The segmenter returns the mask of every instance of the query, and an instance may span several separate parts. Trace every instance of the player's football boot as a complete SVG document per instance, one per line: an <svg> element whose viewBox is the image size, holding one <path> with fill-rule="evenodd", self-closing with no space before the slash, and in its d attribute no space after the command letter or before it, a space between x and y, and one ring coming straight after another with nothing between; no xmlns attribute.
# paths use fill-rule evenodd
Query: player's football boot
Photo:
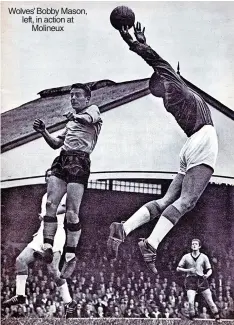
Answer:
<svg viewBox="0 0 234 325"><path fill-rule="evenodd" d="M13 305L15 305L24 304L26 300L26 297L22 295L16 295L11 298L7 300L2 303L3 307L9 307Z"/></svg>
<svg viewBox="0 0 234 325"><path fill-rule="evenodd" d="M123 223L121 223L113 222L110 226L110 232L107 243L108 257L111 259L117 258L118 254L119 245L125 241L126 235L123 227Z"/></svg>
<svg viewBox="0 0 234 325"><path fill-rule="evenodd" d="M65 306L65 317L66 319L71 318L77 318L77 302L74 300L73 300Z"/></svg>
<svg viewBox="0 0 234 325"><path fill-rule="evenodd" d="M34 255L35 258L39 260L43 260L46 264L48 264L52 263L53 259L53 252L52 248L46 248L45 250L41 251L35 251L33 255Z"/></svg>
<svg viewBox="0 0 234 325"><path fill-rule="evenodd" d="M150 245L148 243L145 239L141 239L141 240L138 244L139 248L145 262L148 267L148 269L152 271L155 275L156 274L158 273L155 265L156 257L156 250Z"/></svg>
<svg viewBox="0 0 234 325"><path fill-rule="evenodd" d="M72 259L68 261L64 261L63 267L62 268L60 277L64 279L66 279L70 278L75 269L76 265L77 258L75 257L73 258Z"/></svg>

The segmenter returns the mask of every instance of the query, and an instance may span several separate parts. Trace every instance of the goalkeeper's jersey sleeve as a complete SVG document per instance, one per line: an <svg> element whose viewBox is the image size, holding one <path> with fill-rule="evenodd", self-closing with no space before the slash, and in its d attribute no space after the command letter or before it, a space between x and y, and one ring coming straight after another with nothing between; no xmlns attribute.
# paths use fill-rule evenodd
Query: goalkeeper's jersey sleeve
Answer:
<svg viewBox="0 0 234 325"><path fill-rule="evenodd" d="M147 44L142 44L138 42L134 42L130 47L130 50L136 53L144 59L157 73L161 78L161 82L163 83L165 92L163 97L164 105L167 111L173 115L179 125L188 137L195 133L205 125L213 125L210 109L202 97L201 97L194 91L186 85L186 84L175 71L168 62L163 59Z"/></svg>

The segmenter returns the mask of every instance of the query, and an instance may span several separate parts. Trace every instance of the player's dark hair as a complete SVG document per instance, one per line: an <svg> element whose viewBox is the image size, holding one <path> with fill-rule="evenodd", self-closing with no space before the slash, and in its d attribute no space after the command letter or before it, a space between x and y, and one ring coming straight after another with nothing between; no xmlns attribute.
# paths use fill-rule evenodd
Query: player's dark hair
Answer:
<svg viewBox="0 0 234 325"><path fill-rule="evenodd" d="M74 89L80 89L84 90L86 98L87 97L91 97L91 91L90 87L85 84L80 83L76 83L71 86L71 90Z"/></svg>
<svg viewBox="0 0 234 325"><path fill-rule="evenodd" d="M198 245L201 246L201 240L196 238L192 239L192 242L195 241L196 241L200 244Z"/></svg>
<svg viewBox="0 0 234 325"><path fill-rule="evenodd" d="M50 168L46 170L45 173L45 181L47 177L48 179L49 174L48 176L49 172L51 172L51 169Z"/></svg>

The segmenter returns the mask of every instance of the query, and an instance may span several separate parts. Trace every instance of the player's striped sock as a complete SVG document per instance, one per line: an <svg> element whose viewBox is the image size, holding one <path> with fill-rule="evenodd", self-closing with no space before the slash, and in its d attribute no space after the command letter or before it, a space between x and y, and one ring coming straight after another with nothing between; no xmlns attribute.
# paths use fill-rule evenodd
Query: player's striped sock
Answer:
<svg viewBox="0 0 234 325"><path fill-rule="evenodd" d="M67 223L67 233L66 252L66 256L65 254L66 261L70 260L71 259L75 256L76 248L78 244L80 238L81 232L81 227L80 222L76 222L78 223Z"/></svg>
<svg viewBox="0 0 234 325"><path fill-rule="evenodd" d="M55 217L48 216L44 216L44 227L43 232L44 242L45 244L49 244L52 246L53 246L54 238L57 228L57 219L56 215Z"/></svg>

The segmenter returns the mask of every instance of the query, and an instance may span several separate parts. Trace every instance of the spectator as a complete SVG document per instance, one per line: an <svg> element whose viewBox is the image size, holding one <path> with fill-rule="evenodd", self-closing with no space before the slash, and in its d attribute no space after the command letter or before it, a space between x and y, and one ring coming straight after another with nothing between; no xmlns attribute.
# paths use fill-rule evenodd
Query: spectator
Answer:
<svg viewBox="0 0 234 325"><path fill-rule="evenodd" d="M144 308L144 310L142 314L139 316L142 318L150 318L150 313L148 309L149 308Z"/></svg>
<svg viewBox="0 0 234 325"><path fill-rule="evenodd" d="M202 311L199 316L199 318L204 319L210 319L211 318L207 311L207 309L204 305L204 307L202 307Z"/></svg>
<svg viewBox="0 0 234 325"><path fill-rule="evenodd" d="M37 306L36 309L36 314L38 318L44 318L45 316L44 312L42 307Z"/></svg>
<svg viewBox="0 0 234 325"><path fill-rule="evenodd" d="M163 318L170 318L170 313L168 308L165 308L165 310L163 314Z"/></svg>
<svg viewBox="0 0 234 325"><path fill-rule="evenodd" d="M182 315L178 308L175 308L172 314L171 313L171 318L182 318Z"/></svg>
<svg viewBox="0 0 234 325"><path fill-rule="evenodd" d="M112 313L113 315L115 305L114 302L114 300L113 299L109 299L108 304L106 310L106 314L105 312L106 317L111 317Z"/></svg>
<svg viewBox="0 0 234 325"><path fill-rule="evenodd" d="M104 310L102 306L99 306L97 310L97 317L99 318L103 318L104 316Z"/></svg>
<svg viewBox="0 0 234 325"><path fill-rule="evenodd" d="M228 302L224 302L224 305L221 311L221 318L226 319L231 318L232 312L231 314L231 310L229 306Z"/></svg>
<svg viewBox="0 0 234 325"><path fill-rule="evenodd" d="M219 295L218 300L216 303L217 306L220 312L224 307L224 303L222 295Z"/></svg>
<svg viewBox="0 0 234 325"><path fill-rule="evenodd" d="M114 311L112 315L113 318L119 318L123 317L123 315L120 310L118 306L115 306L114 309Z"/></svg>
<svg viewBox="0 0 234 325"><path fill-rule="evenodd" d="M133 318L134 316L132 312L132 309L128 308L127 308L124 314L124 317L127 318Z"/></svg>
<svg viewBox="0 0 234 325"><path fill-rule="evenodd" d="M157 306L153 307L153 309L151 313L151 317L154 318L158 318L156 319L161 318L162 318L162 314L160 313L159 308L160 307Z"/></svg>
<svg viewBox="0 0 234 325"><path fill-rule="evenodd" d="M183 308L181 308L181 313L184 317L189 318L189 304L186 300L183 305Z"/></svg>
<svg viewBox="0 0 234 325"><path fill-rule="evenodd" d="M2 316L7 319L8 318L12 317L10 316L12 315L9 307L6 307L4 310L4 312Z"/></svg>
<svg viewBox="0 0 234 325"><path fill-rule="evenodd" d="M194 306L195 311L195 315L198 316L199 314L199 302L197 301L195 301Z"/></svg>
<svg viewBox="0 0 234 325"><path fill-rule="evenodd" d="M83 318L84 316L84 312L83 311L81 302L78 301L77 304L77 317L79 318Z"/></svg>

